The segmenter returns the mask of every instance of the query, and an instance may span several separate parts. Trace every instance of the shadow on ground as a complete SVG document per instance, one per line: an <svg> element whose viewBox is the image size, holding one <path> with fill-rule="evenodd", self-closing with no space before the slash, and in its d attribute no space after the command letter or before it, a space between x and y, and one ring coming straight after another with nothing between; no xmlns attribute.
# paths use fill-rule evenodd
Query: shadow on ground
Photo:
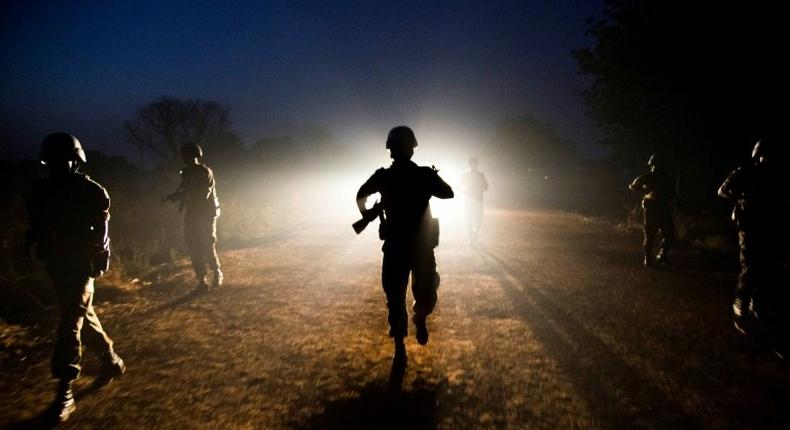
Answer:
<svg viewBox="0 0 790 430"><path fill-rule="evenodd" d="M402 376L393 371L389 382L374 381L364 386L356 396L329 401L322 413L315 415L300 423L296 423L293 427L300 429L436 429L439 415L438 410L440 393L446 391L447 381L443 380L437 383L431 383L418 379L409 386L401 389L398 385Z"/></svg>

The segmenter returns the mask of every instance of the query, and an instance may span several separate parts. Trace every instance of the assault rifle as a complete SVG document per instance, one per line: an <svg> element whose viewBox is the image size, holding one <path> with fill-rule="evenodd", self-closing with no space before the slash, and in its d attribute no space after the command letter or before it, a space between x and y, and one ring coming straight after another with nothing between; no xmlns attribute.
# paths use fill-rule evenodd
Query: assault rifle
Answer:
<svg viewBox="0 0 790 430"><path fill-rule="evenodd" d="M362 218L352 224L354 231L358 234L365 230L369 223L378 218L382 224L385 222L384 217L382 204L377 201L370 209L366 210L362 213Z"/></svg>

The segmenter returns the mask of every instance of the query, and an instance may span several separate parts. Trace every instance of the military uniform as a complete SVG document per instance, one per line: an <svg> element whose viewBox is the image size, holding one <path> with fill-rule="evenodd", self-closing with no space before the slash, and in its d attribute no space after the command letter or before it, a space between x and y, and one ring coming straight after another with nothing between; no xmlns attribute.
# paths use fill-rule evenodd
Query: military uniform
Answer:
<svg viewBox="0 0 790 430"><path fill-rule="evenodd" d="M63 381L73 381L80 375L81 351L82 341L99 356L105 366L112 366L119 360L113 350L113 342L103 329L93 307L94 279L106 270L109 259L109 240L106 236L104 226L109 218L110 199L105 189L85 175L76 172L65 177L41 179L35 183L28 202L31 221L31 227L28 239L37 243L38 257L45 262L61 308L61 314L52 362L52 372L54 377Z"/></svg>
<svg viewBox="0 0 790 430"><path fill-rule="evenodd" d="M189 164L180 172L181 182L175 193L171 194L171 199L180 201L185 211L185 238L195 273L199 282L203 282L206 275L206 265L214 272L214 284L217 285L221 277L220 264L216 250L216 224L220 211L213 172L209 167L203 164Z"/></svg>
<svg viewBox="0 0 790 430"><path fill-rule="evenodd" d="M661 261L666 261L670 249L673 243L675 235L675 229L672 214L672 207L675 196L674 180L671 176L657 169L653 170L634 179L629 186L631 190L643 192L642 205L644 218L643 229L643 246L646 266L651 264L651 253L657 237L660 231L661 241L657 258Z"/></svg>
<svg viewBox="0 0 790 430"><path fill-rule="evenodd" d="M462 182L466 196L465 203L465 208L468 234L470 243L476 243L479 230L482 224L483 216L483 194L488 188L488 183L483 173L479 172L476 168L473 168L462 176Z"/></svg>
<svg viewBox="0 0 790 430"><path fill-rule="evenodd" d="M429 167L421 167L409 160L396 160L390 168L377 170L359 189L358 198L380 193L386 221L382 226L383 249L382 278L383 288L387 298L388 318L391 337L402 338L408 334L408 318L405 302L409 273L412 277L413 312L416 318L425 318L432 312L436 304L439 279L433 250L438 243L438 223L432 217L428 200L433 196L452 194L452 188L439 177L436 170Z"/></svg>
<svg viewBox="0 0 790 430"><path fill-rule="evenodd" d="M783 224L786 222L787 208L780 203L785 192L779 171L761 163L756 163L736 169L729 175L719 189L719 195L736 202L732 215L737 227L740 252L739 260L741 268L738 279L733 310L737 319L745 317L749 311L753 317L757 316L764 298L770 297L772 293L771 289L777 282L780 252L783 239L781 233Z"/></svg>

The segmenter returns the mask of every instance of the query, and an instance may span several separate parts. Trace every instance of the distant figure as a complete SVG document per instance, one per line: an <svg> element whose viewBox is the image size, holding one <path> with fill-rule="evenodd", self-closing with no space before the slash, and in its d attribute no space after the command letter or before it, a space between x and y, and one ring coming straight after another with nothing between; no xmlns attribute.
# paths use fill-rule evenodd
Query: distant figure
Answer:
<svg viewBox="0 0 790 430"><path fill-rule="evenodd" d="M465 209L469 244L473 244L477 243L479 230L482 224L484 211L483 200L483 194L488 188L488 183L483 173L478 170L479 161L475 156L468 159L469 170L462 177L462 183L465 195Z"/></svg>
<svg viewBox="0 0 790 430"><path fill-rule="evenodd" d="M674 240L675 230L672 213L675 196L674 179L665 171L665 167L658 156L654 154L650 157L648 164L650 171L634 179L629 186L630 190L642 193L642 205L644 216L644 239L643 243L644 251L644 267L652 266L652 250L659 231L662 238L656 258L661 263L668 264L668 252Z"/></svg>
<svg viewBox="0 0 790 430"><path fill-rule="evenodd" d="M389 333L394 340L395 352L393 364L405 367L406 363L405 337L408 333L408 316L405 304L407 287L410 272L412 276L413 314L417 340L422 346L428 342L426 319L435 307L440 279L437 270L433 249L438 245L439 235L438 220L432 218L429 201L432 196L445 199L454 197L453 189L440 178L436 169L417 165L411 161L417 141L412 130L404 126L392 128L385 143L393 162L389 168L380 168L361 186L357 194L357 206L365 219L373 219L383 214L379 237L384 241L383 249L382 278L383 288L387 298ZM373 209L366 209L365 204L368 197L376 193L381 193L381 203Z"/></svg>
<svg viewBox="0 0 790 430"><path fill-rule="evenodd" d="M209 167L199 162L203 155L202 148L198 145L190 142L182 146L180 151L185 167L180 171L181 181L177 189L165 198L165 200L180 202L180 209L185 211L185 239L188 247L197 281L195 292L200 293L207 292L209 287L206 281L206 265L213 271L212 288L218 288L223 282L223 275L216 250L216 223L220 213L220 207L216 192L213 172Z"/></svg>
<svg viewBox="0 0 790 430"><path fill-rule="evenodd" d="M110 253L108 227L110 199L106 190L99 184L78 171L79 164L87 161L79 140L67 133L55 133L44 137L39 160L49 168L50 177L35 181L28 202L30 229L27 236L29 250L35 243L37 257L44 262L52 280L61 311L51 366L53 376L59 380L56 397L50 410L53 418L65 422L76 408L72 384L80 376L82 341L98 355L102 368L94 384L100 386L123 374L126 369L124 362L114 351L112 341L103 329L93 307L94 281L108 270Z"/></svg>
<svg viewBox="0 0 790 430"><path fill-rule="evenodd" d="M730 173L718 190L718 195L735 203L731 218L736 222L740 251L740 272L737 284L733 309L736 329L742 333L746 333L750 320L756 320L761 317L766 300L778 285L778 262L784 245L781 231L787 220L787 202L786 175L775 159L776 142L761 140L754 145L751 163L737 169Z"/></svg>

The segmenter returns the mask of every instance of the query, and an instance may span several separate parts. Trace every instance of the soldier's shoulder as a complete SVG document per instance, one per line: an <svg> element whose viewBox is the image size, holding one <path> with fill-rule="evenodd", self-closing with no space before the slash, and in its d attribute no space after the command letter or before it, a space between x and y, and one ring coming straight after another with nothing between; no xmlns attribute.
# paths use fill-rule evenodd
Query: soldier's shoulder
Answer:
<svg viewBox="0 0 790 430"><path fill-rule="evenodd" d="M423 174L426 175L437 175L438 173L438 168L437 170L435 166L418 166L419 171Z"/></svg>
<svg viewBox="0 0 790 430"><path fill-rule="evenodd" d="M741 177L749 173L749 168L745 166L739 166L729 173L728 178L736 178Z"/></svg>
<svg viewBox="0 0 790 430"><path fill-rule="evenodd" d="M104 196L105 198L109 198L108 192L105 187L95 180L89 176L85 174L80 173L78 177L80 181L85 188L91 192Z"/></svg>

